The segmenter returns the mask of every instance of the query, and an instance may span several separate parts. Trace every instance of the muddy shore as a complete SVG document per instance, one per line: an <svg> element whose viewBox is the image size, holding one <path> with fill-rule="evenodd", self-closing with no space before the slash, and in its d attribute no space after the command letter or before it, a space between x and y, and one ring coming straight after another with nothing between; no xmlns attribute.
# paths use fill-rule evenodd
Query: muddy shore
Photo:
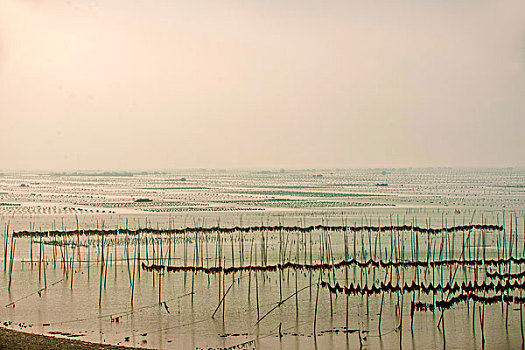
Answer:
<svg viewBox="0 0 525 350"><path fill-rule="evenodd" d="M61 350L65 349L86 350L105 349L103 350L118 349L137 349L135 348L109 345L92 343L78 340L59 338L16 331L0 327L0 350L43 350L47 349L52 350Z"/></svg>

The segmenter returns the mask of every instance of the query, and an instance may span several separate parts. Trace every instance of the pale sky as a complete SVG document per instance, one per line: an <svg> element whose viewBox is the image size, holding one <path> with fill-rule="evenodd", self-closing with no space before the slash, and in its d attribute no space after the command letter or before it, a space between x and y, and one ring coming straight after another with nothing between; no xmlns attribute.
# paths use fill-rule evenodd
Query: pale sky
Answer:
<svg viewBox="0 0 525 350"><path fill-rule="evenodd" d="M144 169L258 167L525 166L525 1L521 0L373 0L354 1L268 0L110 0L0 0L0 170Z"/></svg>

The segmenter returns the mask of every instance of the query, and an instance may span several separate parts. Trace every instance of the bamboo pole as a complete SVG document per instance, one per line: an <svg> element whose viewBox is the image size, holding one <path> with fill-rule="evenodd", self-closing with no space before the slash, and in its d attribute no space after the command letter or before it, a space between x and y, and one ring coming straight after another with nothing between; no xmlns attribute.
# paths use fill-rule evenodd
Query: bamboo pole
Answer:
<svg viewBox="0 0 525 350"><path fill-rule="evenodd" d="M322 271L319 272L319 277L317 285L316 299L314 313L313 332L314 338L316 338L316 334L317 316L318 305L319 293L321 278Z"/></svg>
<svg viewBox="0 0 525 350"><path fill-rule="evenodd" d="M12 273L14 262L15 254L16 242L16 241L13 236L11 239L10 259L9 272L9 276L8 291L10 291L12 280Z"/></svg>

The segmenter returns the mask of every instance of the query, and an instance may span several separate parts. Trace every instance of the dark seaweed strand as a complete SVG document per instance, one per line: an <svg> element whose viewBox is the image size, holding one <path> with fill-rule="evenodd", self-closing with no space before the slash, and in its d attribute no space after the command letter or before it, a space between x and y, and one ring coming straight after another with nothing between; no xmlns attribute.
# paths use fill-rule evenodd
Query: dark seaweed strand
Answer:
<svg viewBox="0 0 525 350"><path fill-rule="evenodd" d="M190 227L178 229L164 229L142 228L134 230L124 228L104 230L100 229L77 230L61 231L57 230L43 231L21 231L13 232L14 238L23 237L52 236L89 235L114 235L118 234L127 235L136 235L145 233L156 234L169 234L200 233L227 233L242 232L246 233L255 232L265 232L263 231L277 232L281 230L287 232L310 232L320 230L335 232L340 231L363 232L413 231L417 233L434 234L475 230L503 231L503 226L495 225L487 225L478 224L474 225L466 225L438 228L427 228L409 225L387 226L340 226L314 225L306 227L294 226L275 226L221 227Z"/></svg>
<svg viewBox="0 0 525 350"><path fill-rule="evenodd" d="M517 273L500 273L497 271L491 272L487 271L486 274L488 278L495 279L504 279L502 280L511 279L519 279L525 277L525 271L524 271Z"/></svg>
<svg viewBox="0 0 525 350"><path fill-rule="evenodd" d="M418 291L424 294L428 294L438 292L449 293L456 293L469 294L477 292L491 292L500 293L511 290L521 290L525 289L525 282L509 281L498 283L484 281L480 283L470 281L467 283L464 282L460 284L456 282L453 284L447 283L443 285L438 284L434 286L431 282L427 285L423 283L419 284L415 283L400 285L394 285L389 282L376 285L368 286L355 285L351 284L347 287L340 286L337 282L334 287L327 282L321 281L321 287L326 288L333 294L360 295L372 295L386 293L394 293L398 292L407 293ZM449 302L456 303L461 301L454 302L454 297L448 301L442 300L436 302L435 307L447 306ZM522 303L525 302L525 298L514 297L513 301Z"/></svg>
<svg viewBox="0 0 525 350"><path fill-rule="evenodd" d="M351 266L357 266L361 268L372 267L380 268L401 267L430 267L460 265L465 266L471 266L482 265L495 267L505 265L512 263L519 265L525 264L525 258L512 258L503 259L488 259L484 261L478 260L461 260L457 259L430 261L431 262L421 261L378 261L370 259L363 262L358 261L354 259L344 260L334 263L303 264L299 263L287 262L283 264L267 265L251 265L226 267L218 266L214 267L194 266L173 266L152 264L148 265L142 262L142 269L150 272L166 270L168 272L201 272L207 274L213 274L220 273L231 274L238 273L242 271L265 272L273 272L286 269L301 270L325 270L338 269Z"/></svg>
<svg viewBox="0 0 525 350"><path fill-rule="evenodd" d="M499 303L504 303L513 302L516 304L522 305L525 304L525 297L512 296L503 294L497 294L489 297L481 296L471 292L472 293L464 293L457 296L453 297L449 300L440 300L436 301L435 305L431 303L418 302L412 303L411 308L411 312L418 311L433 311L437 308L444 309L451 309L457 304L471 300L484 305L489 305Z"/></svg>

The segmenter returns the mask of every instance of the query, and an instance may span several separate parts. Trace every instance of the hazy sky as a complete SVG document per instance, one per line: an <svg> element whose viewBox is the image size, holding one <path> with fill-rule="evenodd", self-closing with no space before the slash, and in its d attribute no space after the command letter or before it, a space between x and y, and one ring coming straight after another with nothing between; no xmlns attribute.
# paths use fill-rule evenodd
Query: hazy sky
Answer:
<svg viewBox="0 0 525 350"><path fill-rule="evenodd" d="M525 166L525 0L400 0L396 1L220 0L108 0L0 0L0 169L156 169L198 167L323 167L390 166Z"/></svg>

